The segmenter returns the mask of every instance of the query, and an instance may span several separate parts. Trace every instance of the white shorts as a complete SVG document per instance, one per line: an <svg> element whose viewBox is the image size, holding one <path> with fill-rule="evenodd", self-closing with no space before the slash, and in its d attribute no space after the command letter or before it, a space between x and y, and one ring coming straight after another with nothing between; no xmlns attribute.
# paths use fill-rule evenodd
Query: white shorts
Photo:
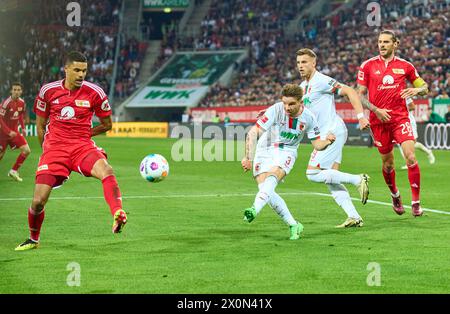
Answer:
<svg viewBox="0 0 450 314"><path fill-rule="evenodd" d="M253 176L255 177L263 173L269 172L272 168L277 166L284 170L287 176L292 169L295 163L297 156L297 152L289 150L285 150L278 148L274 148L263 151L258 151L256 152L253 164Z"/></svg>
<svg viewBox="0 0 450 314"><path fill-rule="evenodd" d="M409 117L412 130L414 138L416 139L418 138L417 125L415 118L412 111L409 112Z"/></svg>
<svg viewBox="0 0 450 314"><path fill-rule="evenodd" d="M313 167L317 167L323 169L331 169L334 163L341 163L342 159L342 154L343 148L348 136L348 132L346 128L344 132L339 133L341 134L336 134L336 139L334 143L328 146L325 150L321 151L314 150L311 154L310 160L309 161L309 165Z"/></svg>

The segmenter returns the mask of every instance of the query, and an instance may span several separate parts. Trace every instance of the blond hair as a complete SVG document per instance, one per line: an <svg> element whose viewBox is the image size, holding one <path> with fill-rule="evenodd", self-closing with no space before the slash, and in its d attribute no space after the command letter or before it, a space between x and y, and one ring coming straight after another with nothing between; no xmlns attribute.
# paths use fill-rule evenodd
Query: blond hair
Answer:
<svg viewBox="0 0 450 314"><path fill-rule="evenodd" d="M385 29L387 30L382 30L379 34L379 36L383 34L384 34L392 36L392 39L394 43L399 42L399 39L396 34L393 30L389 30Z"/></svg>
<svg viewBox="0 0 450 314"><path fill-rule="evenodd" d="M316 54L312 49L306 48L301 48L303 49L299 49L296 53L297 56L307 55L315 59L317 59L317 55Z"/></svg>
<svg viewBox="0 0 450 314"><path fill-rule="evenodd" d="M293 97L297 99L297 100L301 100L303 96L303 91L301 87L295 84L287 84L283 87L282 92L282 96L287 97Z"/></svg>

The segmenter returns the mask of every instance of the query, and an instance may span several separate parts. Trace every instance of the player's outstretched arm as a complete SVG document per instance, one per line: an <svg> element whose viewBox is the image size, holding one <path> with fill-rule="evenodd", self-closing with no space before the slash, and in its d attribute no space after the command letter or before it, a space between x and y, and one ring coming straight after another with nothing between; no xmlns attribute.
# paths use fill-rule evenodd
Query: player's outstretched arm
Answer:
<svg viewBox="0 0 450 314"><path fill-rule="evenodd" d="M321 138L314 139L316 140L311 140L311 144L312 144L315 150L320 151L324 150L335 141L336 138L335 135L330 133L331 134L328 134L326 139L324 140L319 139Z"/></svg>
<svg viewBox="0 0 450 314"><path fill-rule="evenodd" d="M357 92L351 87L341 84L340 95L348 98L354 109L356 111L360 129L361 130L368 128L370 124L369 123L368 119L364 117L363 107L360 99Z"/></svg>
<svg viewBox="0 0 450 314"><path fill-rule="evenodd" d="M362 85L358 84L358 93L363 107L373 112L377 117L377 118L383 122L388 122L391 118L391 117L389 113L391 110L387 109L381 109L375 106L368 100L366 96L367 92L367 87Z"/></svg>
<svg viewBox="0 0 450 314"><path fill-rule="evenodd" d="M44 140L44 136L46 131L46 127L48 119L49 118L45 118L38 115L36 115L36 122L37 132L39 143L41 146L41 148Z"/></svg>
<svg viewBox="0 0 450 314"><path fill-rule="evenodd" d="M245 172L246 172L252 168L252 162L254 158L257 141L264 131L263 129L258 127L254 125L247 134L245 144L245 155L241 162L241 164Z"/></svg>
<svg viewBox="0 0 450 314"><path fill-rule="evenodd" d="M101 124L93 128L91 128L91 137L104 133L112 129L112 120L111 116L106 116L108 117L99 118Z"/></svg>

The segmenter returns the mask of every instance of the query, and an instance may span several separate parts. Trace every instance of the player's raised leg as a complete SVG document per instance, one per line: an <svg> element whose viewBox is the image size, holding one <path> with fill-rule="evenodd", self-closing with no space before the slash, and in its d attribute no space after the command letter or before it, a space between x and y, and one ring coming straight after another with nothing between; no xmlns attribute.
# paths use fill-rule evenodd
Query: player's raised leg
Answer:
<svg viewBox="0 0 450 314"><path fill-rule="evenodd" d="M120 190L112 168L104 158L100 159L94 154L87 156L83 162L83 168L85 169L90 167L88 166L93 164L90 174L94 177L102 181L105 200L109 206L114 219L113 220L112 233L120 233L127 222L127 216L125 212L122 208L122 199Z"/></svg>
<svg viewBox="0 0 450 314"><path fill-rule="evenodd" d="M21 151L14 164L8 174L8 176L12 177L15 181L22 182L23 180L20 176L18 171L19 169L30 154L31 152L30 148L28 144L26 144L19 147L20 151Z"/></svg>
<svg viewBox="0 0 450 314"><path fill-rule="evenodd" d="M405 141L401 144L402 148L408 168L408 177L410 184L412 195L412 215L416 217L421 216L423 212L420 206L420 169L417 160L415 156L415 145L414 141L409 140Z"/></svg>
<svg viewBox="0 0 450 314"><path fill-rule="evenodd" d="M44 175L36 177L36 182L34 194L31 206L28 210L28 220L30 235L30 237L21 244L15 248L16 251L21 251L33 249L38 247L40 235L41 228L44 220L45 214L45 205L47 202L51 192L52 188L56 181L56 177L49 175Z"/></svg>
<svg viewBox="0 0 450 314"><path fill-rule="evenodd" d="M256 181L258 184L258 188L259 190L255 197L254 201L253 206L244 210L244 219L248 221L248 222L252 222L256 217L265 205L269 202L270 198L274 192L277 185L279 181L284 177L285 173L281 168L277 167L273 167L267 172L262 173L256 176Z"/></svg>

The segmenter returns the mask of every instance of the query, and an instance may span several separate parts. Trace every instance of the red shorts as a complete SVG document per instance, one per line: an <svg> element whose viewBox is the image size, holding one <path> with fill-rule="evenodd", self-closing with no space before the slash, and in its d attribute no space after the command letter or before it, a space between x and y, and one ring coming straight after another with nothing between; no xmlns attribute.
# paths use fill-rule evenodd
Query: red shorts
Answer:
<svg viewBox="0 0 450 314"><path fill-rule="evenodd" d="M388 123L372 125L371 127L374 137L375 142L374 144L378 149L381 154L386 154L392 151L395 143L400 144L408 140L416 141L415 140L409 118L406 118L395 123Z"/></svg>
<svg viewBox="0 0 450 314"><path fill-rule="evenodd" d="M11 149L19 148L23 146L28 144L25 138L22 134L18 133L14 138L5 137L3 134L0 134L0 151L6 150L8 145L12 148Z"/></svg>
<svg viewBox="0 0 450 314"><path fill-rule="evenodd" d="M88 142L68 143L63 145L59 143L55 144L50 142L44 142L43 153L40 158L36 174L36 184L46 184L55 187L62 185L63 182L68 179L71 172L74 171L79 173L84 176L91 176L91 171L96 161L103 159L107 159L107 155L101 148L97 147L93 141ZM52 176L57 178L55 182L44 179Z"/></svg>

